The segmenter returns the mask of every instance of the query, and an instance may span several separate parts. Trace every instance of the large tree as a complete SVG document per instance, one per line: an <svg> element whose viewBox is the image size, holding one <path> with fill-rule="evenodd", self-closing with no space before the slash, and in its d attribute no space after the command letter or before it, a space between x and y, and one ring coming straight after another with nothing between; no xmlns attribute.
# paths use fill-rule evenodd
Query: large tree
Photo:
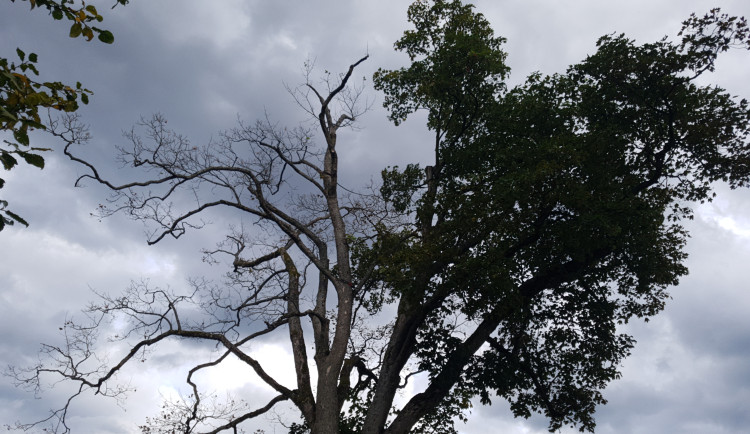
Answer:
<svg viewBox="0 0 750 434"><path fill-rule="evenodd" d="M75 146L89 137L74 116L54 125L53 133L67 141L66 154L90 170L83 178L107 185L115 195L103 215L122 212L152 224L151 244L202 226L201 216L224 207L243 221L206 258L232 264L225 283L191 280L191 290L183 294L137 282L120 297L105 296L86 310L93 323L65 323L65 344L44 346L40 365L11 372L21 384L36 388L48 374L76 383L78 391L117 396L128 391L113 380L124 366L148 359L148 349L171 339L211 342L217 349L210 359L196 360L185 381L193 393L144 425L143 432L228 432L288 400L303 417L293 432L332 433L454 432L453 421L464 417L472 397L488 405L496 397L508 400L515 415L546 414L552 431L566 424L593 431L595 406L605 403L601 390L619 375L618 367L635 342L616 327L634 317L647 318L663 310L668 288L686 273L683 248L688 234L680 222L691 216L691 204L711 199L714 181L742 188L750 179L750 108L719 87L698 85L695 80L713 69L717 55L733 46L750 47L747 22L715 11L686 19L679 40L640 45L620 34L600 38L597 52L558 76L531 75L524 84L508 89L503 43L481 14L459 1L415 1L408 10L413 27L395 45L412 59L408 68L378 71L374 80L396 125L418 110L425 110L434 138L434 162L424 169L416 165L384 170L380 190L353 193L340 186L337 131L352 124L365 109L357 103L362 89L349 83L360 58L344 73L317 83L309 79L292 93L315 122L287 130L266 119L250 125L241 124L207 145L196 146L169 128L162 115L147 119L127 134L131 146L123 148L123 159L144 174L131 182L117 185L75 153ZM277 394L265 403L217 402L208 398L195 374L220 367L229 357L239 359ZM296 385L284 385L247 351L253 341L275 335L287 337L294 359ZM98 363L96 329L113 317L130 325L117 339L128 343L129 352L111 363ZM417 377L427 387L399 402L396 392ZM64 432L70 400L46 420Z"/></svg>

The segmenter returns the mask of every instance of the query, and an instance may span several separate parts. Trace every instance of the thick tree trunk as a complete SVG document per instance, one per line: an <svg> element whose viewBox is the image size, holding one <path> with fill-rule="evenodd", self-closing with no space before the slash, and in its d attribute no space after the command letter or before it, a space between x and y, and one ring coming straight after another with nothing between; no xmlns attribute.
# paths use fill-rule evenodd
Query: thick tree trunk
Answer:
<svg viewBox="0 0 750 434"><path fill-rule="evenodd" d="M340 415L338 403L337 386L338 375L334 375L333 369L330 373L324 377L319 377L318 384L315 421L311 428L311 434L339 434L339 419Z"/></svg>

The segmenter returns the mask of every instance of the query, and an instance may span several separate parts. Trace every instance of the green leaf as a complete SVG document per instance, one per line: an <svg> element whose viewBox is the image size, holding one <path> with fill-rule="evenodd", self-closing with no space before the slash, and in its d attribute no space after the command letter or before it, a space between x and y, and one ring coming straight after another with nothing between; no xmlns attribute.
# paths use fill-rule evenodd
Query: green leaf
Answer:
<svg viewBox="0 0 750 434"><path fill-rule="evenodd" d="M71 38L75 38L81 35L83 29L80 23L76 23L71 26L69 35Z"/></svg>
<svg viewBox="0 0 750 434"><path fill-rule="evenodd" d="M37 121L30 119L26 120L24 120L24 124L28 126L29 128L34 129L38 129L45 130L47 129L45 125ZM31 148L34 149L40 149L38 148Z"/></svg>
<svg viewBox="0 0 750 434"><path fill-rule="evenodd" d="M54 20L60 20L63 18L63 14L61 10L59 9L55 9L51 14Z"/></svg>
<svg viewBox="0 0 750 434"><path fill-rule="evenodd" d="M29 61L33 63L36 63L38 59L37 58L37 54L35 53L30 53L29 56Z"/></svg>
<svg viewBox="0 0 750 434"><path fill-rule="evenodd" d="M89 103L89 99L87 94L83 93L81 95L81 100L84 104L88 104Z"/></svg>
<svg viewBox="0 0 750 434"><path fill-rule="evenodd" d="M28 146L30 142L29 141L28 135L26 131L24 130L15 130L13 133L15 139L22 145Z"/></svg>
<svg viewBox="0 0 750 434"><path fill-rule="evenodd" d="M101 42L109 44L112 44L114 41L114 37L112 33L110 31L106 30L102 30L99 34L98 38Z"/></svg>
<svg viewBox="0 0 750 434"><path fill-rule="evenodd" d="M3 151L0 155L0 161L5 169L5 170L9 170L16 165L17 165L17 161L13 156L8 153Z"/></svg>
<svg viewBox="0 0 750 434"><path fill-rule="evenodd" d="M85 8L88 12L95 16L98 15L97 12L96 8L92 5L87 5Z"/></svg>
<svg viewBox="0 0 750 434"><path fill-rule="evenodd" d="M40 155L29 153L23 152L25 153L21 153L21 155L28 164L32 165L41 169L45 168L44 167L44 159Z"/></svg>
<svg viewBox="0 0 750 434"><path fill-rule="evenodd" d="M2 115L0 118L4 117L5 118L15 122L19 119L13 114L8 111L1 104L0 106L0 115Z"/></svg>
<svg viewBox="0 0 750 434"><path fill-rule="evenodd" d="M19 57L22 61L25 59L25 53L19 48L17 48L16 51Z"/></svg>

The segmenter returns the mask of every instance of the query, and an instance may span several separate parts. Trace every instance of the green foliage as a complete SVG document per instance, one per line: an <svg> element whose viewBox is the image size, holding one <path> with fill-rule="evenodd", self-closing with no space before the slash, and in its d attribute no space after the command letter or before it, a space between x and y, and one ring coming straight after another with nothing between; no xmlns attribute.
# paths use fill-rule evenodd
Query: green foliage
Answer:
<svg viewBox="0 0 750 434"><path fill-rule="evenodd" d="M15 51L20 61L11 61L6 58L0 58L0 131L12 132L13 141L4 140L0 148L0 160L5 170L10 170L18 164L18 156L28 164L43 169L44 159L40 152L48 151L49 148L31 146L29 133L34 130L46 130L39 110L45 109L66 112L73 112L77 110L80 102L88 105L90 92L79 83L74 87L59 82L37 81L33 77L40 75L37 66L38 56L34 53L27 54L18 47ZM105 43L111 43L115 40L111 32L89 24L96 22L101 22L103 18L93 5L87 5L82 1L79 6L75 0L28 0L32 8L46 9L55 20L66 19L73 22L69 32L70 37L82 36L89 41L97 34L99 40ZM6 215L0 225L0 230L16 221L28 226L24 220L6 209L8 203L3 201L2 213ZM129 0L117 0L116 4L127 4ZM4 181L0 180L0 189L4 185Z"/></svg>
<svg viewBox="0 0 750 434"><path fill-rule="evenodd" d="M289 428L289 434L308 434L310 433L310 429L305 425L304 424L292 423Z"/></svg>
<svg viewBox="0 0 750 434"><path fill-rule="evenodd" d="M49 150L49 148L31 146L29 133L35 129L46 130L41 117L40 110L49 109L67 112L72 112L78 109L78 96L82 102L87 103L90 92L77 83L75 88L56 82L40 82L30 78L31 74L38 75L36 54L32 53L27 56L22 50L16 49L20 62L10 62L6 59L0 59L0 131L10 131L14 140L4 140L0 148L0 160L4 170L10 170L18 164L19 158L27 163L40 169L44 168L44 159L40 153ZM4 208L2 212L26 226L27 223ZM5 219L5 223L12 224L12 220ZM6 225L0 225L1 231ZM5 184L1 182L0 189ZM6 201L3 208L7 206Z"/></svg>
<svg viewBox="0 0 750 434"><path fill-rule="evenodd" d="M408 8L409 21L414 24L415 30L406 31L403 37L394 45L397 50L405 51L412 61L410 67L392 71L379 69L374 76L374 87L386 93L384 106L390 109L390 118L397 125L418 109L428 109L428 126L437 131L445 131L467 125L482 111L484 103L504 87L502 81L509 70L505 63L506 53L499 49L506 39L495 37L489 24L481 14L474 13L472 5L463 5L458 0L449 2L435 1L432 5L426 1L416 1Z"/></svg>
<svg viewBox="0 0 750 434"><path fill-rule="evenodd" d="M32 10L36 8L47 10L54 20L61 20L65 19L72 22L69 32L70 38L76 38L81 36L90 42L96 34L101 42L109 44L114 43L114 36L110 31L96 27L92 23L99 23L103 21L103 16L99 14L95 6L82 1L78 4L78 0L20 0L29 2ZM119 5L125 5L129 3L129 0L116 0L113 8ZM17 0L10 0L14 2Z"/></svg>
<svg viewBox="0 0 750 434"><path fill-rule="evenodd" d="M409 164L403 172L398 171L398 166L391 168L384 169L381 174L383 182L380 191L382 197L392 204L397 212L405 212L413 203L413 196L423 184L424 180L424 175L418 164Z"/></svg>
<svg viewBox="0 0 750 434"><path fill-rule="evenodd" d="M750 37L745 20L720 14L718 9L700 18L693 16L684 23L681 42L660 41L639 46L623 35L600 38L597 52L564 73L547 77L536 73L514 89L506 89L503 39L495 37L484 17L459 2L417 1L410 7L409 17L414 26L395 46L410 55L411 66L392 71L378 70L373 81L385 94L385 104L397 125L418 108L428 110L428 125L437 135L432 181L424 182L417 165L383 171L382 197L397 210L416 217L412 226L397 234L382 234L371 246L370 256L389 293L415 299L414 306L441 302L420 327L416 352L419 367L435 379L451 366L467 332L457 323L494 324L488 349L475 354L462 372L456 372L454 390L489 403L493 394L509 400L516 416L527 417L538 411L550 418L550 431L569 423L593 432L595 407L606 402L600 390L619 375L617 368L634 344L632 337L617 333L616 325L635 317L647 318L661 311L668 296L666 289L686 273L683 248L687 234L679 222L692 216L688 202L712 200L711 184L721 180L733 187L747 186L750 175L750 109L746 100L737 100L720 87L696 85L695 78L712 69L717 55L733 46L750 48ZM424 419L448 423L455 413L440 407Z"/></svg>

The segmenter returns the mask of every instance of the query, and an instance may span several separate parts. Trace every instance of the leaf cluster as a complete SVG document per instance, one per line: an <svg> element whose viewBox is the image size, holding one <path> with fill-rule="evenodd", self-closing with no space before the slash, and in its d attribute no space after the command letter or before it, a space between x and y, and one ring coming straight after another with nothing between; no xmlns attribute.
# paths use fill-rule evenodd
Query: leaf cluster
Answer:
<svg viewBox="0 0 750 434"><path fill-rule="evenodd" d="M40 153L49 150L49 148L31 146L29 133L34 130L46 130L39 110L48 109L66 112L77 111L79 98L84 104L88 103L88 95L92 93L77 82L74 88L59 82L42 82L34 80L30 76L39 74L37 67L38 56L34 53L27 55L23 50L17 49L18 62L13 62L0 58L0 131L11 131L14 141L4 140L0 152L0 161L4 170L10 170L18 164L20 158L28 164L43 169L45 160ZM11 218L2 217L1 231L6 224L11 224L15 221L28 226L26 222L5 208L2 212ZM4 187L4 180L0 179L0 188Z"/></svg>
<svg viewBox="0 0 750 434"><path fill-rule="evenodd" d="M43 169L45 160L39 152L46 151L50 148L31 147L29 133L35 129L47 130L38 111L46 109L70 113L79 109L78 101L88 104L91 91L82 87L81 83L76 83L75 88L60 82L38 81L32 77L39 75L37 53L26 53L18 47L15 51L20 61L14 61L0 57L0 131L10 131L15 141L4 140L0 152L0 160L4 170L9 170L16 166L20 158L28 164ZM73 38L83 36L88 42L97 34L100 41L109 44L113 43L114 37L111 32L92 25L104 20L94 5L88 5L82 1L78 5L75 0L28 0L32 10L36 8L47 10L54 20L68 20L73 22L68 35ZM7 225L11 225L17 222L29 226L27 222L19 216L7 209L7 201L3 201L0 211L0 231ZM127 4L129 0L117 0L114 6ZM0 189L4 186L5 181L0 178Z"/></svg>
<svg viewBox="0 0 750 434"><path fill-rule="evenodd" d="M32 10L36 8L47 10L54 20L59 21L64 19L72 22L69 32L70 38L76 38L81 36L89 42L96 36L103 43L110 44L114 42L114 35L108 30L97 27L92 23L99 23L103 21L103 16L99 14L95 6L82 0L79 5L77 0L20 0L29 2ZM118 5L125 5L129 3L129 0L116 0L112 8ZM14 2L17 0L10 0Z"/></svg>

